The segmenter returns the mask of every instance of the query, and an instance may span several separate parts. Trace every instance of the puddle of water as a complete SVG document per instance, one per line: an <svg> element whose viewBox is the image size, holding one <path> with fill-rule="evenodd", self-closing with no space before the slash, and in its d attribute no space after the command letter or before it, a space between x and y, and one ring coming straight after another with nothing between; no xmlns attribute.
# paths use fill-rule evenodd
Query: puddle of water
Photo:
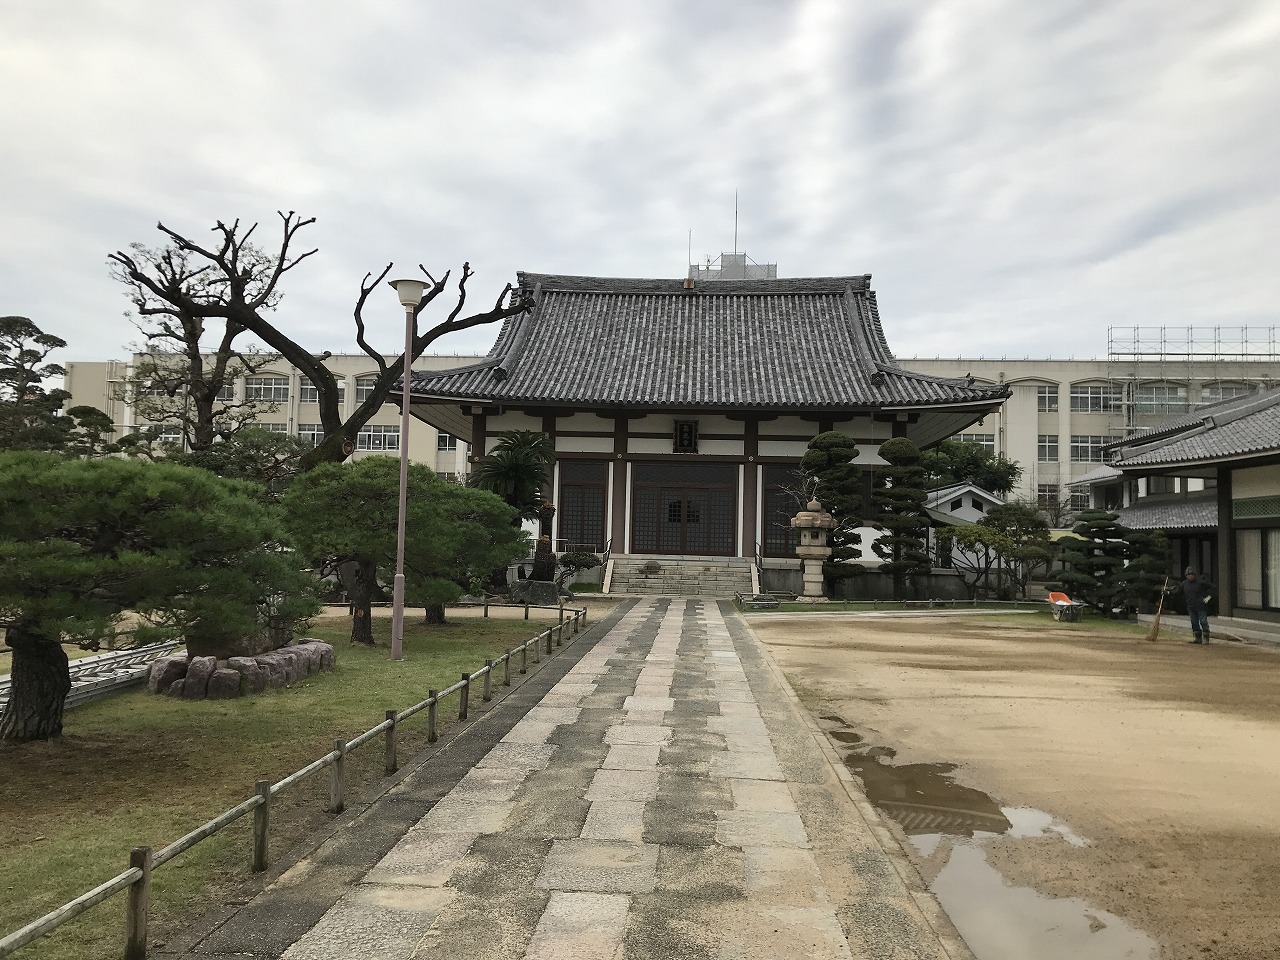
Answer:
<svg viewBox="0 0 1280 960"><path fill-rule="evenodd" d="M1080 960L1149 960L1156 956L1157 943L1122 919L1076 898L1052 898L1028 887L1012 887L988 861L983 843L1000 835L1015 838L1055 837L1072 846L1087 846L1089 841L1046 812L1032 808L1003 806L985 793L956 783L949 775L957 768L954 764L892 764L896 751L889 747L870 745L839 716L823 716L830 737L845 747L843 762L862 780L867 797L879 809L899 823L923 858L946 857L930 887L979 960Z"/></svg>

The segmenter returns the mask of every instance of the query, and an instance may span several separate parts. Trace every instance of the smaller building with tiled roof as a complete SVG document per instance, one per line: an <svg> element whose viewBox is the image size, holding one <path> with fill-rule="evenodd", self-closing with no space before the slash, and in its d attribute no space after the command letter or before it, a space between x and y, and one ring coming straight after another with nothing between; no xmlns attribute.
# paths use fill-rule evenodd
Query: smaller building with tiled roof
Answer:
<svg viewBox="0 0 1280 960"><path fill-rule="evenodd" d="M1009 395L1008 387L915 373L901 367L888 347L869 275L770 279L673 280L568 276L521 272L518 291L533 304L529 311L507 320L487 358L449 371L413 373L412 414L472 444L474 457L484 456L504 430L539 430L553 436L558 460L555 468L556 538L563 544L610 546L614 552L659 555L793 556L783 503L806 444L816 433L838 429L858 441L862 463L874 463L880 442L901 435L925 449L992 414Z"/></svg>
<svg viewBox="0 0 1280 960"><path fill-rule="evenodd" d="M1214 575L1220 586L1219 607L1223 615L1280 621L1280 388L1232 398L1171 420L1150 431L1134 434L1110 446L1111 464L1128 478L1140 480L1150 490L1157 481L1203 480L1206 488L1199 494L1190 491L1184 496L1154 496L1137 500L1121 511L1122 523L1142 529L1163 529L1169 533L1198 530L1212 538Z"/></svg>

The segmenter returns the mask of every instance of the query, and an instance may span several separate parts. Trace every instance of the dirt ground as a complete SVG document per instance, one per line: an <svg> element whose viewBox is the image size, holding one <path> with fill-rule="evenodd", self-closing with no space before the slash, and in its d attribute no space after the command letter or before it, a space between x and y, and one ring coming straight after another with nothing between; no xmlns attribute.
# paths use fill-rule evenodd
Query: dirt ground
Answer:
<svg viewBox="0 0 1280 960"><path fill-rule="evenodd" d="M1165 631L1159 643L1144 643L1141 629L1107 624L1057 624L1046 617L908 618L756 616L748 619L826 728L837 717L866 740L895 750L894 764L951 763L955 782L988 794L1002 805L1034 807L1051 814L1091 842L1078 847L1052 839L996 839L986 846L988 857L1009 883L1031 887L1050 897L1075 897L1119 916L1156 940L1164 960L1280 958L1280 651L1273 647L1216 641L1208 647L1186 644L1187 634ZM916 855L926 880L937 866Z"/></svg>

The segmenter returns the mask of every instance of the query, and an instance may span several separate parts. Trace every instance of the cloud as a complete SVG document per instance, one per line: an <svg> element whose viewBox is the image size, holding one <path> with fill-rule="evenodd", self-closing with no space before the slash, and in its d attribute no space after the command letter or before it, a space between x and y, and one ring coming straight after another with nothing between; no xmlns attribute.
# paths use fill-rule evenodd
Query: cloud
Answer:
<svg viewBox="0 0 1280 960"><path fill-rule="evenodd" d="M475 302L489 302L518 269L610 275L681 275L691 234L695 260L734 246L734 190L739 194L738 246L790 276L873 272L889 339L899 355L1102 354L1108 325L1270 324L1280 289L1269 253L1280 224L1278 180L1280 9L1262 0L1172 6L1150 0L1030 4L1013 1L851 4L838 0L620 4L483 0L463 5L230 0L212 7L145 0L7 5L0 12L0 120L8 142L0 166L7 229L0 235L0 279L5 313L25 314L72 342L64 360L116 357L135 335L120 314L128 304L104 268L106 253L135 241L157 244L156 220L198 235L220 217L259 220L273 234L277 208L318 217L302 240L322 250L290 279L278 322L313 349L355 350L349 317L361 276L393 259L441 271L471 260ZM395 349L398 308L388 293L372 335L381 348ZM441 345L445 350L486 350L493 331L474 331Z"/></svg>

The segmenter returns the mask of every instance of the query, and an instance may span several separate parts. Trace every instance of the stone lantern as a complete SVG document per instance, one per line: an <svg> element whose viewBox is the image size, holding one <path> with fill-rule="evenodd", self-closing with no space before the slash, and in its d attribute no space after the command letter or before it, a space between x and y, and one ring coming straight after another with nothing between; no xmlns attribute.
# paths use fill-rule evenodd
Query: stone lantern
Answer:
<svg viewBox="0 0 1280 960"><path fill-rule="evenodd" d="M836 524L831 514L822 510L821 504L815 499L808 503L805 510L797 514L791 521L791 526L800 531L800 543L795 552L803 561L803 598L812 601L824 601L822 566L824 560L831 555L832 549L828 544L830 532Z"/></svg>

